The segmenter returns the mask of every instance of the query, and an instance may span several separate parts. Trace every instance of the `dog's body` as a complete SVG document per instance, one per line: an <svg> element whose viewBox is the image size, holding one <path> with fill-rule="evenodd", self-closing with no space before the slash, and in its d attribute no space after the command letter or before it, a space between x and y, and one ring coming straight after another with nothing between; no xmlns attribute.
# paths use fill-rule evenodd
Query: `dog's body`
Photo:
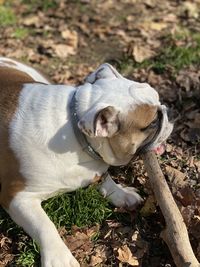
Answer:
<svg viewBox="0 0 200 267"><path fill-rule="evenodd" d="M15 221L25 229L40 244L43 267L72 267L80 266L60 238L55 227L41 207L41 201L60 192L69 192L88 185L94 182L96 177L102 176L107 170L109 165L124 165L128 163L136 152L143 146L154 147L162 143L171 133L172 125L168 120L166 109L160 104L157 92L148 85L134 82L124 78L111 66L107 64L102 65L97 71L88 76L85 84L78 87L62 85L52 85L39 73L33 69L10 59L0 58L0 179L2 188L0 198L1 203ZM108 175L99 188L104 196L109 196L110 201L116 206L135 207L141 200L140 196L133 189L123 188L115 183ZM71 105L73 101L78 118L77 126L84 135L86 140L99 155L99 158L95 159L84 150L74 133L74 121ZM158 113L162 115L162 120L159 119Z"/></svg>

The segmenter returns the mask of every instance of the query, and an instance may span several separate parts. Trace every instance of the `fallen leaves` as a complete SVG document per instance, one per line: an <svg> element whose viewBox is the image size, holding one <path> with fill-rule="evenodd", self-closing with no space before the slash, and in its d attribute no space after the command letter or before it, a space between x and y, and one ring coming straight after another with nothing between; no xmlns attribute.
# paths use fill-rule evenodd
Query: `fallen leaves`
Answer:
<svg viewBox="0 0 200 267"><path fill-rule="evenodd" d="M94 250L93 255L92 253L90 260L90 264L91 266L95 266L100 264L104 262L106 262L107 258L106 247L105 245L101 245L97 246Z"/></svg>
<svg viewBox="0 0 200 267"><path fill-rule="evenodd" d="M177 169L172 167L168 165L165 168L167 175L169 180L173 185L174 186L181 188L185 186L188 182L185 174Z"/></svg>
<svg viewBox="0 0 200 267"><path fill-rule="evenodd" d="M131 63L124 61L123 55L139 63L153 58L167 41L165 37L170 35L175 36L178 28L185 28L180 33L184 35L187 27L199 33L199 1L164 1L161 6L159 0L130 0L120 1L116 4L113 0L105 1L93 1L83 0L78 4L73 1L58 1L57 8L43 11L38 8L30 9L28 4L15 1L16 13L19 20L13 27L0 27L0 54L6 56L28 61L30 65L42 67L55 83L82 83L87 74L104 61L114 62L122 68L122 73L127 75L132 79L144 82L149 82L159 93L162 99L176 110L176 122L171 140L167 147L167 152L164 157L163 168L175 197L192 236L197 244L195 253L200 256L200 248L198 236L199 218L194 216L199 216L200 196L199 182L200 176L200 165L198 141L200 124L200 73L199 69L192 66L185 68L170 76L170 72L166 71L161 75L150 68L136 69ZM169 256L163 255L155 257L148 253L148 249L160 251L155 245L154 239L163 223L161 214L159 213L141 162L133 161L131 166L117 169L113 176L125 185L137 185L146 196L146 200L140 214L142 218L142 223L140 231L151 240L149 244L143 240L134 229L136 222L128 220L128 225L122 225L120 220L116 221L105 222L99 231L92 228L74 229L71 234L66 232L61 235L82 263L85 259L88 266L114 266L126 266L130 262L141 266L142 259L147 255L149 266L167 265ZM30 31L24 41L12 38L14 29L22 26ZM184 41L176 40L176 45L189 45L191 40L187 37ZM6 239L2 239L3 247L10 246ZM12 251L8 249L8 263L12 258ZM100 235L94 243L93 236ZM5 4L6 0L0 0L0 4ZM127 221L129 214L123 214ZM155 240L159 243L159 237ZM127 175L131 179L126 179Z"/></svg>
<svg viewBox="0 0 200 267"><path fill-rule="evenodd" d="M198 172L200 173L200 160L196 161L194 164L196 167Z"/></svg>
<svg viewBox="0 0 200 267"><path fill-rule="evenodd" d="M129 45L128 52L129 56L132 56L136 62L140 63L147 59L148 59L154 56L155 54L155 52L153 51L148 47L143 46L142 44L138 45L139 44L132 44L134 45Z"/></svg>
<svg viewBox="0 0 200 267"><path fill-rule="evenodd" d="M147 20L140 24L141 27L147 31L150 30L160 31L164 29L168 26L168 24L164 22L156 22L149 20Z"/></svg>
<svg viewBox="0 0 200 267"><path fill-rule="evenodd" d="M77 259L79 259L80 262L84 262L88 256L89 255L90 255L93 249L94 245L91 239L99 230L99 226L97 225L87 229L89 228L82 228L82 229L75 226L72 229L72 233L69 235L64 227L59 229L59 232L64 241L69 248L74 254Z"/></svg>
<svg viewBox="0 0 200 267"><path fill-rule="evenodd" d="M61 32L62 37L65 41L61 43L55 43L55 41L51 39L46 41L44 39L40 45L42 49L39 50L44 54L45 53L47 53L52 55L56 54L54 55L60 58L60 59L64 59L71 55L75 55L77 53L78 43L78 36L76 31L71 31L68 29L66 29Z"/></svg>
<svg viewBox="0 0 200 267"><path fill-rule="evenodd" d="M52 39L46 40L42 40L38 46L38 52L43 55L46 55L50 57L55 56L53 57L58 57L61 59L65 59L69 56L71 55L75 55L77 53L78 43L78 37L76 32L74 31L73 31L66 30L62 32L62 35L65 40L64 42L60 43L54 43L56 42Z"/></svg>
<svg viewBox="0 0 200 267"><path fill-rule="evenodd" d="M9 238L5 236L3 235L5 234L0 233L0 267L8 266L6 265L10 262L11 262L14 257L14 255L13 255L11 247L12 247L12 240Z"/></svg>
<svg viewBox="0 0 200 267"><path fill-rule="evenodd" d="M119 261L123 263L127 263L132 266L139 266L139 262L137 258L133 256L132 252L131 251L127 245L125 245L121 247L116 251L118 252L118 256L117 257Z"/></svg>
<svg viewBox="0 0 200 267"><path fill-rule="evenodd" d="M65 30L61 31L61 35L64 40L66 40L66 43L68 44L61 44L56 46L55 50L58 56L62 58L63 57L67 57L69 55L75 55L77 53L78 43L78 35L76 31L75 30L63 29Z"/></svg>
<svg viewBox="0 0 200 267"><path fill-rule="evenodd" d="M52 47L56 54L59 58L66 58L70 55L75 55L76 53L76 49L75 51L74 47L68 45L62 44L55 44L57 45L53 45L53 47Z"/></svg>
<svg viewBox="0 0 200 267"><path fill-rule="evenodd" d="M185 1L187 2L184 2L182 7L181 10L182 12L186 13L187 17L192 18L193 18L197 19L199 16L199 7L197 3L193 3L189 1Z"/></svg>
<svg viewBox="0 0 200 267"><path fill-rule="evenodd" d="M23 19L22 24L26 26L33 26L38 27L42 24L41 23L40 19L38 15L32 15L30 16L29 16Z"/></svg>

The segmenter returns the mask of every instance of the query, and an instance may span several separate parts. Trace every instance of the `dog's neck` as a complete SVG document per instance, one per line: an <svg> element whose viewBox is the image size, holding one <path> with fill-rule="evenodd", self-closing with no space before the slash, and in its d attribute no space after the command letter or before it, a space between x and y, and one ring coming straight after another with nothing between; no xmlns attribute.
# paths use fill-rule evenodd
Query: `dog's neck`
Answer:
<svg viewBox="0 0 200 267"><path fill-rule="evenodd" d="M80 118L85 115L85 114L91 106L94 106L98 101L101 97L102 93L101 90L96 90L94 94L94 90L93 86L95 85L89 84L89 83L84 85L77 88L76 92L77 110L77 114L79 118ZM85 138L86 136L88 142L97 153L101 156L102 159L106 164L108 157L110 162L111 158L114 164L116 160L117 160L109 143L109 140L106 138L95 137L93 138L90 137L85 135Z"/></svg>
<svg viewBox="0 0 200 267"><path fill-rule="evenodd" d="M72 97L70 104L70 108L71 118L72 123L74 132L75 135L77 140L81 146L84 151L91 157L96 160L102 160L102 158L95 150L88 141L86 135L78 128L79 117L77 113L78 106L78 102L76 99L76 90Z"/></svg>

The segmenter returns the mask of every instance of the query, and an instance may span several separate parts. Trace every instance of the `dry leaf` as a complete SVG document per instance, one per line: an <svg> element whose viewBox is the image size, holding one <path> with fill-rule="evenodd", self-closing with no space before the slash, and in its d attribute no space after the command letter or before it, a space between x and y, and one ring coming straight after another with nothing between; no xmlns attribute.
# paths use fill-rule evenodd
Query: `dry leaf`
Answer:
<svg viewBox="0 0 200 267"><path fill-rule="evenodd" d="M185 207L190 205L196 202L196 198L194 193L192 189L188 186L184 187L177 191L176 195L175 196L177 200L179 200L184 207L185 205Z"/></svg>
<svg viewBox="0 0 200 267"><path fill-rule="evenodd" d="M76 236L67 236L65 239L67 244L71 251L74 251L78 249L83 246L83 247L87 244L85 243L90 243L89 237L85 234L81 232L78 232L74 235Z"/></svg>
<svg viewBox="0 0 200 267"><path fill-rule="evenodd" d="M166 167L165 166L166 172L168 176L168 178L173 184L174 185L178 187L184 187L188 182L187 178L186 180L186 175L182 172L177 169L174 168L168 165Z"/></svg>
<svg viewBox="0 0 200 267"><path fill-rule="evenodd" d="M196 167L198 172L200 173L200 161L196 161L194 164Z"/></svg>
<svg viewBox="0 0 200 267"><path fill-rule="evenodd" d="M156 4L156 1L154 0L144 0L145 5L147 5L149 7L154 8Z"/></svg>
<svg viewBox="0 0 200 267"><path fill-rule="evenodd" d="M156 212L156 201L153 195L149 195L144 205L140 211L141 215L144 217L150 216L152 214Z"/></svg>
<svg viewBox="0 0 200 267"><path fill-rule="evenodd" d="M147 31L150 30L160 31L164 29L168 26L168 24L164 22L155 22L147 20L147 21L142 22L144 23L139 24L140 27Z"/></svg>
<svg viewBox="0 0 200 267"><path fill-rule="evenodd" d="M96 256L92 255L91 257L90 264L92 266L97 266L95 265L99 264L103 262L103 260L101 256Z"/></svg>
<svg viewBox="0 0 200 267"><path fill-rule="evenodd" d="M2 234L0 234L0 267L8 266L9 262L10 264L14 257L14 255L12 254L12 250L11 248L12 244L12 240Z"/></svg>
<svg viewBox="0 0 200 267"><path fill-rule="evenodd" d="M90 263L91 266L96 266L96 265L106 261L107 257L106 256L106 246L102 245L98 246L95 250L95 254L91 256Z"/></svg>
<svg viewBox="0 0 200 267"><path fill-rule="evenodd" d="M191 231L191 233L196 239L200 239L200 216L194 215L194 218L192 219L190 233Z"/></svg>
<svg viewBox="0 0 200 267"><path fill-rule="evenodd" d="M134 58L136 62L140 63L147 59L148 59L155 55L155 54L150 48L141 46L142 45L134 45L131 50L133 58Z"/></svg>
<svg viewBox="0 0 200 267"><path fill-rule="evenodd" d="M126 245L122 246L122 247L118 249L118 257L117 255L118 260L124 263L127 263L132 266L139 266L139 262L137 258L133 256L131 251L130 250L127 245Z"/></svg>
<svg viewBox="0 0 200 267"><path fill-rule="evenodd" d="M185 206L180 206L179 208L182 215L185 223L187 227L188 226L189 227L192 217L193 219L194 212L194 208L190 206L184 207Z"/></svg>
<svg viewBox="0 0 200 267"><path fill-rule="evenodd" d="M39 16L35 15L34 16L30 16L23 19L22 23L27 26L31 26L32 25L37 26L40 22Z"/></svg>
<svg viewBox="0 0 200 267"><path fill-rule="evenodd" d="M188 17L194 18L198 18L199 14L199 10L198 6L194 3L189 2L191 1L185 1L187 2L183 2L183 12L185 12L186 10Z"/></svg>
<svg viewBox="0 0 200 267"><path fill-rule="evenodd" d="M178 84L188 92L192 90L198 91L199 89L199 83L200 71L198 70L199 71L194 70L190 70L186 69L187 70L181 70L177 76L176 81Z"/></svg>
<svg viewBox="0 0 200 267"><path fill-rule="evenodd" d="M195 144L199 142L200 138L200 128L193 128L189 129L185 129L182 131L181 131L180 135L183 140L187 142L189 142ZM193 124L186 123L189 125L193 126Z"/></svg>
<svg viewBox="0 0 200 267"><path fill-rule="evenodd" d="M77 32L73 30L74 31L71 31L67 29L66 29L62 31L61 34L63 38L63 39L67 40L67 44L70 46L71 46L75 49L77 49L78 43L78 36Z"/></svg>
<svg viewBox="0 0 200 267"><path fill-rule="evenodd" d="M70 55L75 55L76 53L76 51L74 47L68 45L62 44L58 44L54 46L55 52L58 57L63 58L67 58L69 54Z"/></svg>
<svg viewBox="0 0 200 267"><path fill-rule="evenodd" d="M166 28L167 27L167 23L159 22L150 22L149 25L150 29L158 31L160 31Z"/></svg>

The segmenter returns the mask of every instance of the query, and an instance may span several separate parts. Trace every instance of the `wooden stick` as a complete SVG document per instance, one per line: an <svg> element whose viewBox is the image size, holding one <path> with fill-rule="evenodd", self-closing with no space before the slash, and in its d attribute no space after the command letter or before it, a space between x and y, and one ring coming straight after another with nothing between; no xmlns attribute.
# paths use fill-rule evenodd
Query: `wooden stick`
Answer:
<svg viewBox="0 0 200 267"><path fill-rule="evenodd" d="M161 236L168 246L173 257L175 263L177 267L200 267L200 265L194 254L192 249L190 243L186 226L184 222L181 214L175 202L167 183L159 165L157 158L154 152L149 151L142 155L144 163L146 169L157 201L165 218L166 226L165 230L161 234Z"/></svg>

